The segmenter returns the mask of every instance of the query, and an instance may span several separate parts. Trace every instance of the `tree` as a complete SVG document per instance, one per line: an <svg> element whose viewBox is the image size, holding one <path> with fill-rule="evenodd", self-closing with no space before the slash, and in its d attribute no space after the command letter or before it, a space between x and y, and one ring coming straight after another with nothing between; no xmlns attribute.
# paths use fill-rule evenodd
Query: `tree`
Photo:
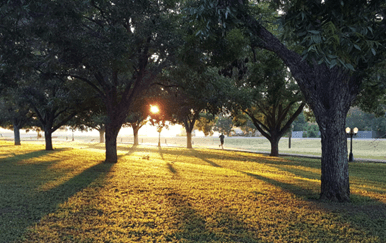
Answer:
<svg viewBox="0 0 386 243"><path fill-rule="evenodd" d="M150 116L149 121L152 125L157 127L157 131L159 135L158 147L161 147L161 144L160 139L163 128L168 128L169 124L175 124L176 122L174 115L173 117L174 112L174 108L173 104L169 101L170 96L168 92L163 88L161 87L156 87L160 90L159 91L157 96L148 97L150 105L157 108L150 112Z"/></svg>
<svg viewBox="0 0 386 243"><path fill-rule="evenodd" d="M212 1L194 1L187 12L200 23L206 23L206 29L202 28L198 34L206 37L217 33L225 34L228 28L238 27L244 30L246 34L252 38L253 46L268 50L277 54L291 71L307 101L314 113L321 132L322 148L322 162L321 191L320 198L343 202L350 200L350 196L347 155L347 139L344 131L347 112L360 91L367 71L370 67L379 62L385 52L384 45L386 40L384 31L386 23L384 1L359 1L355 0L337 1L332 0L318 1L271 1L284 11L281 18L285 33L286 42L281 41L264 26L264 22L258 20L260 16L256 16L259 12L259 6L250 4L245 0L228 0ZM295 49L289 50L288 43L296 43Z"/></svg>
<svg viewBox="0 0 386 243"><path fill-rule="evenodd" d="M209 136L208 135L212 136L213 134L213 128L215 125L217 121L217 117L212 114L207 112L202 112L204 113L200 113L200 116L198 120L196 121L195 128L196 129L203 132L205 136Z"/></svg>
<svg viewBox="0 0 386 243"><path fill-rule="evenodd" d="M241 111L249 116L258 131L271 142L271 156L278 156L279 153L278 146L280 139L289 131L292 123L302 111L305 104L304 99L298 87L286 69L282 61L273 54L266 51L255 51L254 54L256 61L249 65L249 70L244 78L240 75L234 83L235 87L228 96L232 102L231 106L235 115Z"/></svg>
<svg viewBox="0 0 386 243"><path fill-rule="evenodd" d="M224 133L225 135L230 136L233 126L232 118L229 116L223 115L225 114L220 114L218 117L214 130L220 132L220 133Z"/></svg>
<svg viewBox="0 0 386 243"><path fill-rule="evenodd" d="M301 113L300 113L298 117L294 120L293 125L293 131L304 131L304 130L307 125L308 124L306 120L303 112Z"/></svg>
<svg viewBox="0 0 386 243"><path fill-rule="evenodd" d="M79 1L66 0L62 1L35 1L28 6L32 20L31 25L35 35L41 42L50 43L52 52L45 63L61 66L61 72L56 72L54 75L69 76L80 82L86 82L104 102L107 114L106 124L106 163L117 163L117 135L133 107L136 99L140 98L162 69L170 65L180 38L177 34L179 27L177 15L179 6L173 1L160 1L156 3L152 1L106 1L102 0L88 1Z"/></svg>
<svg viewBox="0 0 386 243"><path fill-rule="evenodd" d="M0 92L2 92L8 88L17 88L17 81L23 79L30 67L30 63L29 62L32 55L31 46L29 45L28 30L25 23L26 21L24 17L26 12L24 8L22 8L23 4L22 1L14 1L10 2L2 2L0 5L0 49Z"/></svg>
<svg viewBox="0 0 386 243"><path fill-rule="evenodd" d="M151 112L150 109L150 103L149 105L146 99L138 99L136 105L134 105L135 109L135 110L131 111L128 116L126 120L126 124L131 127L132 127L133 131L134 141L133 145L139 145L139 138L138 133L140 128L141 128L147 123L147 119Z"/></svg>
<svg viewBox="0 0 386 243"><path fill-rule="evenodd" d="M222 78L217 73L215 69L208 68L194 69L186 64L181 64L169 70L168 76L164 77L166 82L164 83L165 91L167 94L167 105L172 107L173 116L176 122L182 124L186 130L187 138L187 148L192 148L192 133L196 123L200 118L200 114L205 111L209 111L213 114L220 112L224 97L220 97L223 89Z"/></svg>
<svg viewBox="0 0 386 243"><path fill-rule="evenodd" d="M14 145L21 145L20 129L25 128L32 125L32 120L33 114L28 104L24 103L20 98L20 89L12 89L8 88L7 92L3 92L2 96L0 98L0 111L1 115L0 120L0 125L9 129L13 129L14 133Z"/></svg>
<svg viewBox="0 0 386 243"><path fill-rule="evenodd" d="M105 129L106 129L105 125L107 121L107 117L105 107L101 100L95 97L93 98L91 103L90 101L88 107L83 110L81 110L76 114L74 118L69 121L68 125L73 129L79 129L82 131L86 131L90 129L96 129L99 133L99 142L104 144L105 140Z"/></svg>
<svg viewBox="0 0 386 243"><path fill-rule="evenodd" d="M74 81L70 80L65 80L54 78L35 77L33 85L32 83L27 83L22 87L23 91L22 96L25 102L29 103L38 122L40 128L44 131L46 150L53 150L52 141L52 133L54 132L62 126L67 124L78 113L87 106L88 102L87 90L81 88L83 87L77 84L77 89L73 89Z"/></svg>

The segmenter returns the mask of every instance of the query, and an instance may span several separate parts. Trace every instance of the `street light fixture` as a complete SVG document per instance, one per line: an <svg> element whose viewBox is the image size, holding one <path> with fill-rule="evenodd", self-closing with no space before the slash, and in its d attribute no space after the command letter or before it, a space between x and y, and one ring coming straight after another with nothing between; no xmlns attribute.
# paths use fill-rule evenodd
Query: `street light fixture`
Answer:
<svg viewBox="0 0 386 243"><path fill-rule="evenodd" d="M345 130L348 135L350 135L351 142L350 143L350 149L349 160L347 161L351 162L354 161L352 150L352 142L353 136L357 134L358 132L358 128L356 127L352 129L348 127Z"/></svg>

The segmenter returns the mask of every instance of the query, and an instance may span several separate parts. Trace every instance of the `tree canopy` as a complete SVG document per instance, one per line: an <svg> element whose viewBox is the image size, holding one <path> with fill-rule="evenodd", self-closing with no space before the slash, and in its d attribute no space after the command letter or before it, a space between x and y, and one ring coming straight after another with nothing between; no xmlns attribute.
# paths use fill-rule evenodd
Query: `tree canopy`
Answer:
<svg viewBox="0 0 386 243"><path fill-rule="evenodd" d="M191 5L186 10L192 23L199 27L197 34L202 40L211 39L223 39L229 31L235 28L241 29L245 35L251 38L252 45L276 53L291 71L299 86L308 104L314 113L321 132L322 144L322 159L321 198L338 201L350 201L347 153L347 139L344 131L346 114L361 90L370 66L378 64L385 54L386 31L385 2L380 0L370 1L359 0L291 1L258 1L270 3L276 11L281 10L280 22L284 32L283 39L266 29L269 19L260 4L243 0L200 0L190 1Z"/></svg>

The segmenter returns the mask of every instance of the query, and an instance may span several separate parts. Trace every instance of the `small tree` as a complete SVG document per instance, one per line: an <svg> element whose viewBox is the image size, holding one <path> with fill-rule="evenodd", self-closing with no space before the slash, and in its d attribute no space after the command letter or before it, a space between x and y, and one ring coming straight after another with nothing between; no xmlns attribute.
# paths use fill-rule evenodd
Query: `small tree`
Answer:
<svg viewBox="0 0 386 243"><path fill-rule="evenodd" d="M230 91L229 95L231 102L231 108L236 117L241 112L249 116L254 125L259 132L271 142L271 156L278 156L279 153L278 146L280 139L289 131L292 123L301 112L305 104L304 99L298 87L288 72L283 62L273 54L265 51L253 51L255 60L249 65L245 75L238 76L236 81L234 81L234 88Z"/></svg>
<svg viewBox="0 0 386 243"><path fill-rule="evenodd" d="M0 120L0 126L4 127L8 129L12 129L14 132L14 145L21 145L20 129L29 127L32 125L32 121L33 113L30 108L28 104L24 103L20 98L20 89L8 89L0 98L0 111L1 115Z"/></svg>
<svg viewBox="0 0 386 243"><path fill-rule="evenodd" d="M46 150L53 150L52 141L52 133L54 132L62 126L68 124L69 121L74 118L76 114L83 110L88 104L90 96L87 95L87 89L82 89L82 85L77 85L77 89L73 89L72 86L76 84L71 80L65 81L61 79L40 77L36 77L34 84L26 83L23 89L23 99L30 104L39 125L44 132L46 145Z"/></svg>
<svg viewBox="0 0 386 243"><path fill-rule="evenodd" d="M126 125L132 127L133 131L134 141L133 145L139 145L139 134L138 136L139 129L143 127L148 121L147 119L150 114L151 116L150 105L147 100L147 99L143 98L136 101L135 110L131 111L128 116L124 125Z"/></svg>
<svg viewBox="0 0 386 243"><path fill-rule="evenodd" d="M198 130L203 132L205 136L212 136L213 134L213 129L216 123L218 118L212 114L211 113L203 112L205 113L200 113L200 116L195 125L195 128Z"/></svg>
<svg viewBox="0 0 386 243"><path fill-rule="evenodd" d="M224 134L230 137L233 126L232 117L224 115L225 114L220 114L218 117L214 130L219 132Z"/></svg>

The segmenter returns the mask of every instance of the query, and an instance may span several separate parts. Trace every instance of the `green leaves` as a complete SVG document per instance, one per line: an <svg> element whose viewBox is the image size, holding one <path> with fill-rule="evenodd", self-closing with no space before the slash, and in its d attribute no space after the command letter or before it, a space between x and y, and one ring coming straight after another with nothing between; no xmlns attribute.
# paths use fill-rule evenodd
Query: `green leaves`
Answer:
<svg viewBox="0 0 386 243"><path fill-rule="evenodd" d="M287 41L294 41L300 44L303 48L302 57L311 63L326 64L331 68L339 66L352 71L363 68L364 63L371 65L378 59L378 54L385 52L384 44L386 36L381 21L377 20L377 16L382 5L379 1L352 3L348 9L343 1L328 1L324 2L304 1L295 1L295 4L288 4L288 9L281 19L281 23L284 31L284 36Z"/></svg>

